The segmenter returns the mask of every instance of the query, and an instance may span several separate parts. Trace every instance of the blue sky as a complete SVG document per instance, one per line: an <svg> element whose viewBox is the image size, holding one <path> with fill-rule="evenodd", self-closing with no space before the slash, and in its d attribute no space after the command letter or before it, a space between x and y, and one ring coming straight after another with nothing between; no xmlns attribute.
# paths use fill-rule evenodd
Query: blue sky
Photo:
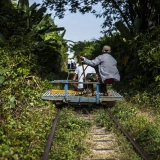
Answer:
<svg viewBox="0 0 160 160"><path fill-rule="evenodd" d="M78 41L82 41L86 40L88 41L93 39L97 39L103 36L100 32L102 30L101 28L102 22L103 24L103 19L99 19L97 18L93 15L88 13L88 14L83 15L79 13L73 14L68 14L68 16L66 12L66 16L62 19L57 19L59 18L54 19L54 23L59 27L63 27L66 29L66 33L64 37L65 39L70 40L77 42ZM37 3L42 3L42 0L29 0L29 5L31 5L36 2Z"/></svg>

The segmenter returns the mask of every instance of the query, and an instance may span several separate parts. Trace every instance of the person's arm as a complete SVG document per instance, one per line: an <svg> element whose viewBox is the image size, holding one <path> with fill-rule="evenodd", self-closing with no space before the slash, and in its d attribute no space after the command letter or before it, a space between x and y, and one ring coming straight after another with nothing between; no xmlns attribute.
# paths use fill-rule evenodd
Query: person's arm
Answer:
<svg viewBox="0 0 160 160"><path fill-rule="evenodd" d="M74 82L77 78L77 74L75 72L73 79L72 79Z"/></svg>
<svg viewBox="0 0 160 160"><path fill-rule="evenodd" d="M85 63L91 66L95 66L99 65L101 61L100 56L96 57L94 60L90 60L82 56L80 56L80 59Z"/></svg>

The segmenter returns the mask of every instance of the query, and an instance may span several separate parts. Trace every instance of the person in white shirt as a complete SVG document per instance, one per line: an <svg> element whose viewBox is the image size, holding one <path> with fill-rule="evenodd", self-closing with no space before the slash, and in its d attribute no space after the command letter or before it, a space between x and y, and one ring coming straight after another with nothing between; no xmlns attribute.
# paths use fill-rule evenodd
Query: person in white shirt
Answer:
<svg viewBox="0 0 160 160"><path fill-rule="evenodd" d="M77 67L75 71L75 72L74 76L72 80L75 81L76 81L77 77L78 78L78 82L83 82L84 80L83 81L84 77L84 73L86 74L85 75L86 77L87 73L96 73L95 69L93 67L86 65L88 64L82 63L82 65ZM76 88L74 84L74 88L77 90L79 90L83 90L84 89L84 85L82 83L78 83L77 89ZM83 67L84 68L84 72L83 74Z"/></svg>
<svg viewBox="0 0 160 160"><path fill-rule="evenodd" d="M71 69L71 61L72 60L68 59L68 69Z"/></svg>

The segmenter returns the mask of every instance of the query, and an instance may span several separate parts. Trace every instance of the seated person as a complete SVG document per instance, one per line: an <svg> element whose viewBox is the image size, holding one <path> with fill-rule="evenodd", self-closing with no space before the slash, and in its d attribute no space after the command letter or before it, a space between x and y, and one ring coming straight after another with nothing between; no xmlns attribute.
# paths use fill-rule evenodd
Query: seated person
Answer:
<svg viewBox="0 0 160 160"><path fill-rule="evenodd" d="M84 82L84 79L86 77L87 73L96 73L95 69L93 67L86 65L88 64L82 63L82 65L77 67L75 71L75 72L74 76L72 80L75 81L76 81L77 78L78 80L78 82ZM83 91L84 87L85 86L81 83L75 84L73 82L73 86L75 90L79 91ZM84 76L85 73L85 77Z"/></svg>
<svg viewBox="0 0 160 160"><path fill-rule="evenodd" d="M107 95L107 91L105 83L106 84L110 84L114 82L115 81L120 81L120 77L119 72L117 68L117 62L113 57L111 54L111 47L107 45L105 45L102 50L102 54L96 57L95 59L91 60L90 60L85 57L81 56L80 58L82 61L83 62L87 64L92 66L96 66L98 65L100 79L102 83L100 86L100 91L104 93L104 95ZM105 84L105 88L104 86Z"/></svg>

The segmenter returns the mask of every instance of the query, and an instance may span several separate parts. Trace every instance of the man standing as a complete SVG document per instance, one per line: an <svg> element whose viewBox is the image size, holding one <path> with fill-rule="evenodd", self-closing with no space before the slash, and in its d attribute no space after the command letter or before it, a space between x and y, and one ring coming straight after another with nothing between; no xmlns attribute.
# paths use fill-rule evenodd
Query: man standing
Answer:
<svg viewBox="0 0 160 160"><path fill-rule="evenodd" d="M105 45L102 50L102 54L96 57L95 59L91 60L88 59L82 56L80 58L83 62L87 64L93 66L97 66L98 64L99 75L101 80L103 84L110 84L114 82L115 81L120 81L120 77L119 72L117 68L117 62L111 55L111 47L107 45ZM101 85L101 90L104 94L108 94L106 92L106 85L105 87Z"/></svg>
<svg viewBox="0 0 160 160"><path fill-rule="evenodd" d="M71 61L72 60L68 59L68 69L71 69Z"/></svg>

